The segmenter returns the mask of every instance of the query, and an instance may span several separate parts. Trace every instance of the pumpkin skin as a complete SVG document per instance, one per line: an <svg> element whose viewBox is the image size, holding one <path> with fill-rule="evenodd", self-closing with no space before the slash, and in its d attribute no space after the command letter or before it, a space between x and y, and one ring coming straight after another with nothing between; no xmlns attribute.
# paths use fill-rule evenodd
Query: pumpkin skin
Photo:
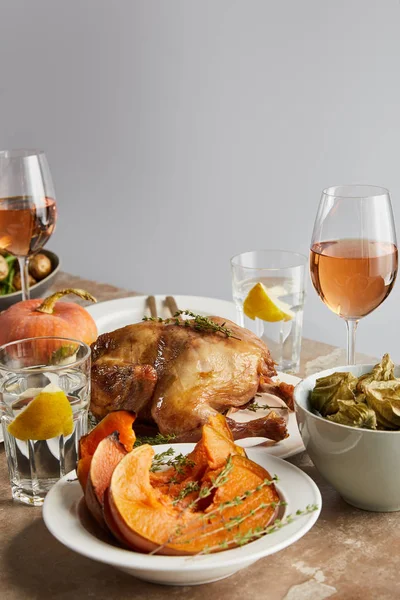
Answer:
<svg viewBox="0 0 400 600"><path fill-rule="evenodd" d="M107 530L107 527L103 515L104 495L110 484L111 478L114 470L117 465L127 453L123 445L119 442L117 432L101 440L92 458L87 481L84 493L86 504L91 514L102 527Z"/></svg>
<svg viewBox="0 0 400 600"><path fill-rule="evenodd" d="M36 311L44 301L40 299L33 299L17 303L0 314L0 345L23 339L50 336L76 339L90 345L97 339L97 327L91 315L80 305L69 302L59 302L55 305L53 314L48 314Z"/></svg>

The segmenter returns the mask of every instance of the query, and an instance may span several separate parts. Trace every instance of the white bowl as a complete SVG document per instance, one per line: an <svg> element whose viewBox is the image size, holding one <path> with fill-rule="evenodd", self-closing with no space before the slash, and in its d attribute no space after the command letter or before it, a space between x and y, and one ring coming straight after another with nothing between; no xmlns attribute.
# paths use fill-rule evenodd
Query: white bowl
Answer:
<svg viewBox="0 0 400 600"><path fill-rule="evenodd" d="M316 504L319 509L303 516L297 517L290 523L273 533L241 547L212 554L199 556L150 556L118 547L97 528L87 513L79 483L75 480L75 472L64 477L51 489L45 500L43 508L43 518L48 529L61 543L78 553L91 559L111 565L138 578L156 583L175 585L193 585L215 581L229 576L261 558L277 552L297 541L311 528L318 518L321 506L321 496L316 484L300 469L278 458L270 456L264 449L248 448L247 453L250 458L268 470L271 475L277 474L279 478L277 488L282 498L288 503L283 514L295 514L296 510L303 510L308 504ZM179 444L178 452L187 453L193 449L194 444ZM157 446L157 452L162 452L172 446Z"/></svg>
<svg viewBox="0 0 400 600"><path fill-rule="evenodd" d="M295 389L294 395L299 428L306 450L318 471L340 494L350 505L370 511L387 512L400 510L400 479L399 475L400 453L400 431L380 431L356 428L331 422L315 413L310 405L310 394L315 385L316 380L336 372L350 372L358 377L372 370L374 364L337 367L317 373L303 380ZM395 375L400 377L400 368L396 368Z"/></svg>

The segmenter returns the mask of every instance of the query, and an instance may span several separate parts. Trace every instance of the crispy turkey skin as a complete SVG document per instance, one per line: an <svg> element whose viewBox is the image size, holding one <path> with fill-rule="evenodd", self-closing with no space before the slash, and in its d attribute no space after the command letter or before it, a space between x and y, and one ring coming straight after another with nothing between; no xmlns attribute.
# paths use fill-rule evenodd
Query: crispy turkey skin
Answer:
<svg viewBox="0 0 400 600"><path fill-rule="evenodd" d="M231 407L238 408L248 403L260 388L260 381L276 374L273 361L266 345L251 332L229 321L225 323L235 337L226 337L223 333L197 330L192 327L151 321L141 322L100 336L92 346L92 385L91 410L95 417L102 418L110 411L123 409L135 411L138 424L156 427L163 435L172 434L181 440L194 441L200 433L201 427L215 412L224 413ZM283 439L287 435L285 421L275 414L256 421L262 422L247 428L242 424L237 428L236 437L260 435L274 439ZM219 325L226 321L218 317L209 317ZM233 421L230 425L235 436L235 426Z"/></svg>

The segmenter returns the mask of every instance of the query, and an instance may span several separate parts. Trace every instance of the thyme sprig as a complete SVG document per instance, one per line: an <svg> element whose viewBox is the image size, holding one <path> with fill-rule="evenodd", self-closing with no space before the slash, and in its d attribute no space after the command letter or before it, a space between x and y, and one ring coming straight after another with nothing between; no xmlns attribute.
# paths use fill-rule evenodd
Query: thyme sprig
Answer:
<svg viewBox="0 0 400 600"><path fill-rule="evenodd" d="M220 503L214 510L199 516L200 518L198 524L201 528L202 534L208 530L212 524L208 527L204 527L204 524L200 522L205 520L210 521L229 508L236 507L240 505L251 496L257 492L261 491L265 487L272 485L279 480L276 475L271 479L266 479L260 484L254 488L246 491L241 495L235 497L231 500ZM278 506L285 506L286 502L282 501L278 503L271 503L269 504L275 508ZM255 511L250 511L247 517L253 515ZM192 522L191 524L197 525Z"/></svg>
<svg viewBox="0 0 400 600"><path fill-rule="evenodd" d="M248 529L242 532L240 526L260 511L270 508L275 510L288 504L283 501L262 502L254 507L255 498L251 508L248 512L229 517L225 514L227 510L241 505L253 495L261 491L264 487L273 485L279 480L275 474L271 479L265 479L258 485L227 501L221 503L209 512L199 514L185 524L180 524L164 543L153 550L150 554L156 554L168 544L189 544L195 539L205 539L209 536L224 532L231 532L237 527L239 532L230 539L222 541L212 546L206 545L197 555L207 554L214 551L228 549L233 546L241 546L276 531L300 517L317 510L318 506L314 504L307 505L304 510L297 510L294 515L289 514L282 518L275 519L272 524ZM184 508L181 513L182 518L189 511L194 509L200 500L211 495L214 490L228 483L229 479L229 474L233 467L232 455L230 455L220 473L211 481L210 485L201 487L197 481L188 482L180 492L173 502L174 506L191 493L198 492L197 497ZM216 529L213 520L219 516L218 525Z"/></svg>
<svg viewBox="0 0 400 600"><path fill-rule="evenodd" d="M199 491L200 487L199 483L195 481L191 481L186 484L184 488L179 492L178 496L174 499L173 504L174 506L187 496L193 492Z"/></svg>
<svg viewBox="0 0 400 600"><path fill-rule="evenodd" d="M214 546L205 546L202 551L197 554L200 555L207 554L216 550L227 549L232 545L242 546L250 542L272 533L291 523L298 518L306 515L317 510L319 508L316 504L306 505L305 510L298 509L294 515L290 514L282 519L276 519L272 524L265 527L261 527L251 528L244 533L240 533L231 540L225 540Z"/></svg>
<svg viewBox="0 0 400 600"><path fill-rule="evenodd" d="M155 437L147 436L142 436L137 438L135 442L134 447L140 446L144 444L155 445L167 444L173 442L176 436L171 434L165 435L160 434L162 433L157 433Z"/></svg>
<svg viewBox="0 0 400 600"><path fill-rule="evenodd" d="M220 504L212 511L202 514L192 520L184 527L178 526L175 531L164 544L161 545L150 553L154 555L168 544L173 543L179 543L184 544L189 543L195 538L204 538L210 535L224 531L229 531L236 527L238 527L249 518L255 515L258 511L263 510L269 507L275 509L281 506L286 506L287 503L283 501L266 503L262 503L250 510L247 514L234 516L227 520L223 518L223 513L229 508L235 507L241 504L251 496L257 492L261 491L264 487L273 485L279 478L275 475L273 478L265 480L253 489L247 490L241 495ZM182 515L199 501L201 492L205 498L209 495L214 487L219 487L227 483L229 471L232 467L232 460L230 455L224 468L209 487L200 489L198 498L191 502L182 513ZM220 527L215 529L212 522L218 515L222 518L222 523ZM187 537L188 535L192 536L186 540L178 541L183 537ZM279 525L279 519L276 519L273 525ZM215 549L224 549L219 546ZM233 540L228 543L233 545ZM248 535L246 532L240 535ZM251 539L255 536L252 534Z"/></svg>
<svg viewBox="0 0 400 600"><path fill-rule="evenodd" d="M173 448L170 448L164 452L155 455L153 459L151 468L150 469L151 472L156 472L161 470L165 466L174 468L177 474L182 475L185 473L185 468L194 466L195 462L190 459L186 456L181 453L174 457L175 452ZM166 458L172 456L174 458Z"/></svg>
<svg viewBox="0 0 400 600"><path fill-rule="evenodd" d="M211 485L207 486L201 487L199 492L199 496L189 504L188 508L191 509L201 500L211 495L213 491L227 483L229 476L229 474L233 468L232 455L229 455L223 468L219 474L215 478L211 480Z"/></svg>
<svg viewBox="0 0 400 600"><path fill-rule="evenodd" d="M216 529L211 528L207 528L200 533L197 537L198 539L213 535L222 531L229 531L241 525L245 521L256 514L260 511L269 508L275 509L282 505L286 505L286 503L282 501L278 502L274 502L262 503L255 508L251 510L246 514L232 517L227 521L222 523L220 527ZM273 522L275 523L281 520L277 519Z"/></svg>
<svg viewBox="0 0 400 600"><path fill-rule="evenodd" d="M217 324L208 317L196 314L188 310L178 310L171 318L163 319L160 317L152 317L144 316L142 320L145 321L152 321L167 324L174 324L178 326L189 327L199 331L210 331L223 333L226 337L239 340L242 339L233 334L232 330L225 326L225 322L221 325ZM192 318L190 319L183 320L179 318L184 315Z"/></svg>
<svg viewBox="0 0 400 600"><path fill-rule="evenodd" d="M255 402L252 402L246 406L246 409L253 412L264 409L268 409L277 410L275 409L282 410L289 410L289 408L287 407L265 405L261 405Z"/></svg>
<svg viewBox="0 0 400 600"><path fill-rule="evenodd" d="M160 453L154 455L152 463L150 470L151 472L155 472L160 471L165 464L168 464L169 461L165 461L166 457L175 455L174 454L174 448L170 448L164 452Z"/></svg>
<svg viewBox="0 0 400 600"><path fill-rule="evenodd" d="M195 466L195 462L187 457L187 456L180 453L172 460L167 462L166 464L173 467L177 473L177 474L182 475L185 473L185 469L189 467L193 467Z"/></svg>
<svg viewBox="0 0 400 600"><path fill-rule="evenodd" d="M186 509L192 509L200 500L210 496L213 491L219 487L227 483L229 474L233 467L232 458L230 454L225 465L219 474L215 478L211 480L211 485L209 486L200 487L199 482L188 482L183 489L179 492L178 496L174 499L173 504L176 504L190 494L190 493L198 491L199 493L198 497L191 502Z"/></svg>
<svg viewBox="0 0 400 600"><path fill-rule="evenodd" d="M245 491L242 495L234 497L232 500L223 502L217 506L215 510L203 516L209 519L210 515L217 514L228 508L235 507L241 504L253 494L257 492L262 490L264 487L272 485L280 479L275 475L270 480L266 479L260 484L254 488L250 490Z"/></svg>
<svg viewBox="0 0 400 600"><path fill-rule="evenodd" d="M191 502L189 504L181 513L182 517L186 511L193 509L200 500L207 497L216 489L227 483L229 474L233 467L232 456L229 455L224 466L220 472L211 482L211 486L205 486L200 488L198 482L190 482L182 489L173 503L175 505L181 500L193 491L199 491L198 497ZM185 533L179 525L172 536L165 542L153 550L150 554L152 555L157 553L176 538Z"/></svg>

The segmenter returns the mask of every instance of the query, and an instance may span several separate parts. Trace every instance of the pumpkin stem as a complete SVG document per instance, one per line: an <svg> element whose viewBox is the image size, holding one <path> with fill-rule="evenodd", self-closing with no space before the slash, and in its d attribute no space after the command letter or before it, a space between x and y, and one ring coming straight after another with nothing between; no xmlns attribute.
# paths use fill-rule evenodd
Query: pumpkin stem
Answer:
<svg viewBox="0 0 400 600"><path fill-rule="evenodd" d="M42 313L49 314L53 314L56 302L62 297L70 294L74 294L85 300L96 303L97 301L91 294L81 289L77 289L69 288L56 292L44 300L35 310Z"/></svg>

